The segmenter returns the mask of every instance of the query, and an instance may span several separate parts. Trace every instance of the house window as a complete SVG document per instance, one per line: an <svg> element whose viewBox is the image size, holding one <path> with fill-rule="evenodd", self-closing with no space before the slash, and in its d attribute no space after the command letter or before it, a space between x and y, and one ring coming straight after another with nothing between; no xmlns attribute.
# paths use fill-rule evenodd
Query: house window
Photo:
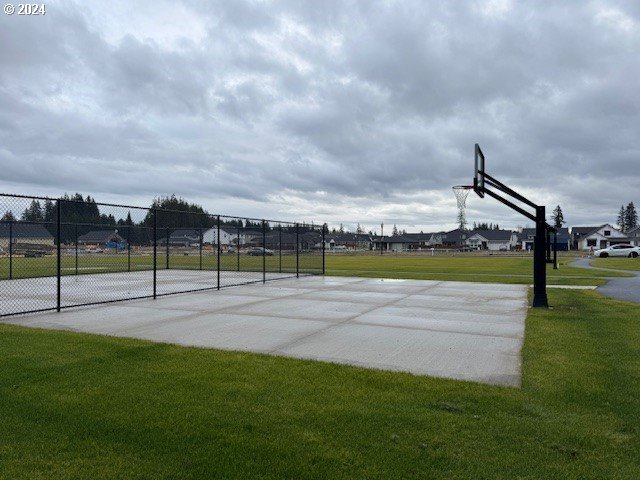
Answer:
<svg viewBox="0 0 640 480"><path fill-rule="evenodd" d="M587 239L587 246L589 247L593 246L594 248L597 244L597 240L595 239Z"/></svg>
<svg viewBox="0 0 640 480"><path fill-rule="evenodd" d="M609 236L611 235L611 231L609 230L605 230L604 232L604 236Z"/></svg>

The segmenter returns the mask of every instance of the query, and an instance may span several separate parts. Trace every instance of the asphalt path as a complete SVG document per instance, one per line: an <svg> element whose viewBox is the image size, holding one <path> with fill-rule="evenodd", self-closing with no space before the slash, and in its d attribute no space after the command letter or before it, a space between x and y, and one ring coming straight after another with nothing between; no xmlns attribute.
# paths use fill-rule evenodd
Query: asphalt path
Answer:
<svg viewBox="0 0 640 480"><path fill-rule="evenodd" d="M570 265L574 267L592 269L602 271L621 272L635 275L632 277L609 277L605 285L598 287L597 290L604 295L612 298L640 303L640 274L633 271L612 269L595 267L590 264L590 258L585 258L574 261Z"/></svg>

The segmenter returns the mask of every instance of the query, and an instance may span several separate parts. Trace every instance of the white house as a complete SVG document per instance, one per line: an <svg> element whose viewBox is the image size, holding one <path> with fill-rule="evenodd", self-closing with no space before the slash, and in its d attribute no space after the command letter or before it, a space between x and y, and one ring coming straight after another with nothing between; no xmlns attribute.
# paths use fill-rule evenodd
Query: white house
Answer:
<svg viewBox="0 0 640 480"><path fill-rule="evenodd" d="M626 234L629 239L631 244L635 245L636 246L640 246L640 226L639 226L624 233Z"/></svg>
<svg viewBox="0 0 640 480"><path fill-rule="evenodd" d="M603 224L605 225L590 227L576 227L572 228L572 234L574 238L574 242L578 250L585 250L605 248L612 245L630 242L630 238L622 232L610 224Z"/></svg>
<svg viewBox="0 0 640 480"><path fill-rule="evenodd" d="M239 237L239 244L243 246L246 242L246 237L241 231L239 235L233 228L228 231L220 227L220 245L236 245ZM203 232L203 244L209 244L216 245L218 241L218 231L217 227L213 227Z"/></svg>
<svg viewBox="0 0 640 480"><path fill-rule="evenodd" d="M519 241L516 232L505 230L475 230L466 240L466 245L475 248L494 251L508 251L514 249Z"/></svg>

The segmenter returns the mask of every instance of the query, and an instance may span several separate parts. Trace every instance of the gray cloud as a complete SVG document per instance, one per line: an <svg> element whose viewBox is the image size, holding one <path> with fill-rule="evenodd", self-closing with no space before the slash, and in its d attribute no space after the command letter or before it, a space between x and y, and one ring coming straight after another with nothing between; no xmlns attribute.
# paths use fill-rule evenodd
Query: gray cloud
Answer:
<svg viewBox="0 0 640 480"><path fill-rule="evenodd" d="M640 102L635 79L639 77L640 11L636 2L513 2L496 0L452 3L430 2L168 2L138 3L58 2L49 5L46 17L0 16L0 190L27 193L81 191L112 201L147 201L156 194L177 193L213 209L255 216L281 217L375 226L382 221L424 230L454 226L455 204L449 186L470 181L474 142L482 144L492 173L551 207L560 202L570 223L579 224L613 221L620 204L639 200ZM526 221L490 200L469 200L469 220L488 220L512 227Z"/></svg>

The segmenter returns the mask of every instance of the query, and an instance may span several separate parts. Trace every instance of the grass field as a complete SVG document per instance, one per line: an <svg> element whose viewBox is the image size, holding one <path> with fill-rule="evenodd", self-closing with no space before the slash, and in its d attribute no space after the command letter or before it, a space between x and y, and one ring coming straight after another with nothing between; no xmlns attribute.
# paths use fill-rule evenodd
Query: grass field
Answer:
<svg viewBox="0 0 640 480"><path fill-rule="evenodd" d="M0 325L0 479L121 478L263 478L319 479L362 478L558 478L569 479L640 478L640 306L604 298L594 291L549 291L550 310L529 310L523 354L523 385L521 390L268 356L172 346L141 341ZM327 256L327 273L376 277L531 283L531 259L519 257L474 257L358 256ZM550 283L601 284L604 273L567 267L570 258L562 258L560 271L549 270ZM122 270L122 258L91 257L95 271ZM19 259L46 273L51 268L50 259ZM195 269L197 257L179 257L170 265ZM262 267L262 257L242 257L246 268ZM135 266L141 270L151 258L135 257ZM63 268L75 269L74 258L65 258ZM620 259L604 259L610 269Z"/></svg>
<svg viewBox="0 0 640 480"><path fill-rule="evenodd" d="M456 257L392 255L383 256L377 255L362 256L344 255L328 255L326 259L327 274L332 275L443 280L531 284L533 266L531 257L483 256L462 256ZM623 276L614 272L602 272L567 266L575 257L559 257L559 270L554 270L551 264L547 266L548 284L565 285L603 285L607 276Z"/></svg>
<svg viewBox="0 0 640 480"><path fill-rule="evenodd" d="M528 257L482 256L455 256L379 255L326 255L326 272L330 275L447 280L530 284L532 276L532 259ZM556 271L548 264L548 284L567 285L602 285L607 276L623 276L623 273L593 271L566 266L574 257L559 257L560 268ZM129 266L126 253L115 256L80 256L78 262L78 274L128 271ZM37 258L14 258L12 268L14 278L56 275L56 257ZM294 255L283 255L282 260L276 255L265 257L267 271L295 272L296 260ZM197 255L187 256L170 256L169 267L177 269L198 269L201 261ZM317 255L300 255L300 271L318 272L321 268L321 257ZM262 271L262 257L240 255L240 271ZM147 270L153 267L153 259L149 256L133 255L131 259L131 271ZM234 270L239 266L236 254L227 254L220 257L222 270ZM75 256L62 256L62 275L75 275ZM203 269L215 270L217 266L216 255L205 255L202 260ZM9 266L7 257L0 260L0 279L8 278ZM166 268L166 256L158 255L157 268Z"/></svg>
<svg viewBox="0 0 640 480"><path fill-rule="evenodd" d="M239 478L339 479L344 478L492 478L556 478L569 479L640 478L640 306L602 298L596 292L552 290L549 295L553 310L531 310L527 322L521 390L274 357L188 348L139 341L0 325L0 479L124 478Z"/></svg>
<svg viewBox="0 0 640 480"><path fill-rule="evenodd" d="M153 268L153 257L149 255L132 255L129 260L125 251L117 255L80 255L77 264L79 274L119 272L149 270ZM11 267L13 278L25 278L49 276L56 276L57 261L55 256L46 256L38 258L29 258L19 257L13 258ZM178 269L194 269L217 270L217 255L206 254L200 259L199 254L191 255L169 255L169 268ZM238 258L237 254L221 254L220 259L221 270L262 271L263 265L263 257L242 254ZM284 254L280 257L276 255L264 257L266 268L268 272L296 272L296 255ZM299 260L300 271L320 271L322 264L321 256L314 254L301 254ZM61 271L62 275L76 275L76 260L75 255L62 255ZM0 257L0 279L7 279L9 275L9 259ZM165 253L159 253L156 260L158 269L164 269L168 265Z"/></svg>
<svg viewBox="0 0 640 480"><path fill-rule="evenodd" d="M640 258L595 258L590 261L591 265L596 267L616 269L621 270L640 271Z"/></svg>

